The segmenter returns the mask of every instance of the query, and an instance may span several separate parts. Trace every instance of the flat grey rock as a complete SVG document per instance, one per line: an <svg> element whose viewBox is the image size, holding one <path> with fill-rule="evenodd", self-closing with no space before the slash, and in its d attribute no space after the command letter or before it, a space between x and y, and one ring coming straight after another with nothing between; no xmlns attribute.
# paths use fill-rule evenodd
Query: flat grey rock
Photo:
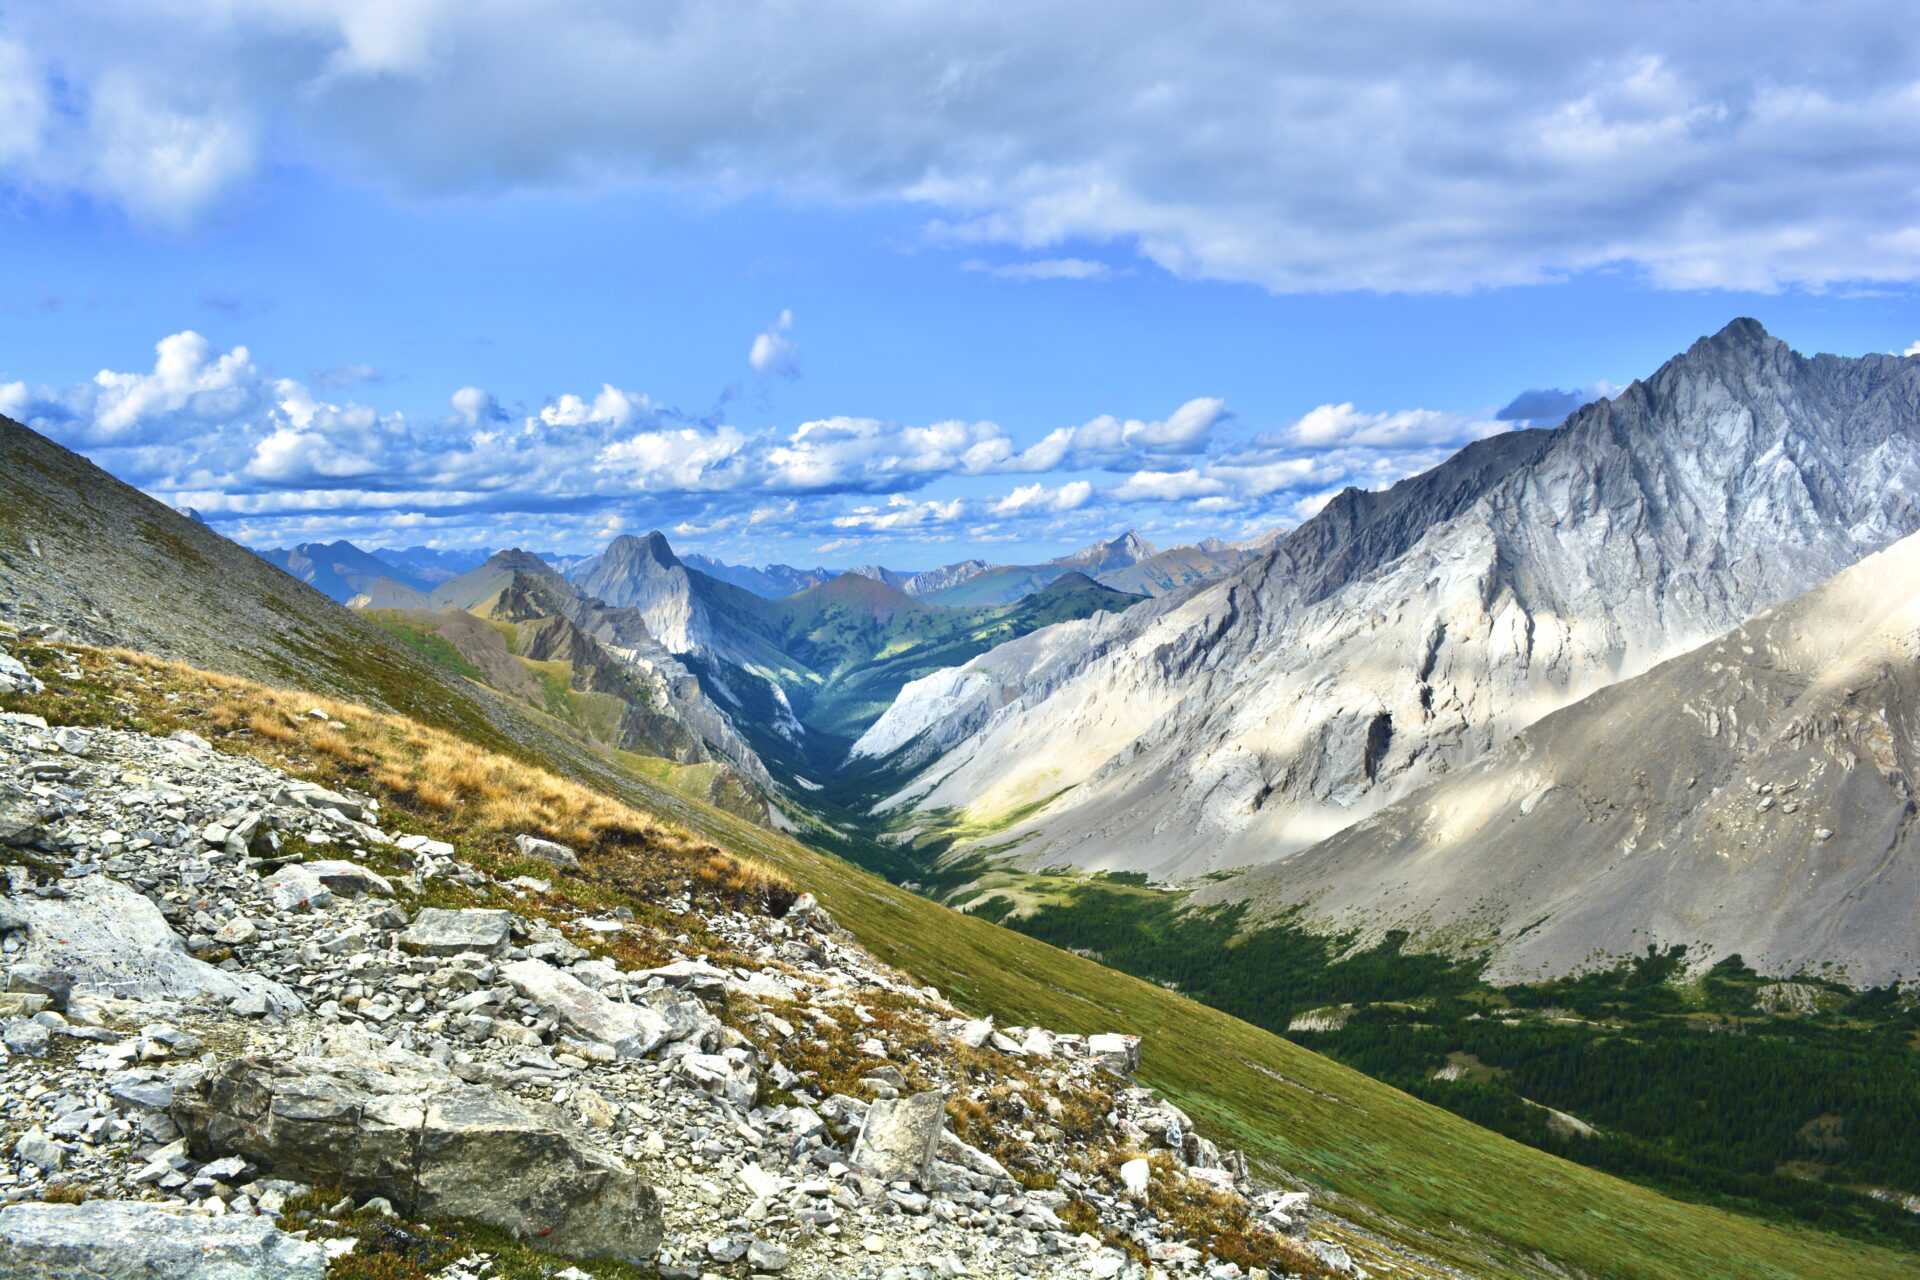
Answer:
<svg viewBox="0 0 1920 1280"><path fill-rule="evenodd" d="M29 1203L0 1208L0 1274L36 1280L324 1280L326 1258L320 1245L297 1239L275 1227L270 1217L185 1215L143 1202L91 1201L76 1205Z"/></svg>
<svg viewBox="0 0 1920 1280"><path fill-rule="evenodd" d="M400 947L413 954L433 956L453 955L471 951L491 955L505 949L511 937L512 918L508 911L497 909L459 909L425 908L400 937Z"/></svg>
<svg viewBox="0 0 1920 1280"><path fill-rule="evenodd" d="M224 971L193 957L152 901L132 888L102 875L65 881L66 899L46 899L28 896L12 898L8 909L27 923L26 945L20 958L28 964L54 970L72 980L72 994L112 996L129 999L217 1000L222 1003L245 996L264 1001L273 1012L297 1012L305 1008L298 996L282 984L252 973Z"/></svg>

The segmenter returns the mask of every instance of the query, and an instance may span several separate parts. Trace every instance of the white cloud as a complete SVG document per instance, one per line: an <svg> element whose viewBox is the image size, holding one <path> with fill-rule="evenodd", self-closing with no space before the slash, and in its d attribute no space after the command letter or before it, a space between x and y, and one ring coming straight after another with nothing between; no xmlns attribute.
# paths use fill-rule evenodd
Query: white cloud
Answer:
<svg viewBox="0 0 1920 1280"><path fill-rule="evenodd" d="M1115 500L1121 502L1153 501L1162 502L1204 497L1224 493L1227 487L1225 482L1216 477L1204 474L1198 469L1191 468L1175 472L1138 471L1108 493Z"/></svg>
<svg viewBox="0 0 1920 1280"><path fill-rule="evenodd" d="M792 379L799 378L798 347L792 336L793 316L791 310L783 310L773 325L755 337L749 351L749 363L756 373L764 377L776 376Z"/></svg>
<svg viewBox="0 0 1920 1280"><path fill-rule="evenodd" d="M247 348L241 345L216 358L208 341L195 331L184 331L162 339L156 346L156 362L151 374L121 373L103 370L93 379L99 393L93 412L94 425L107 437L123 434L154 417L188 411L196 416L209 419L234 413L246 403L248 388L256 376Z"/></svg>
<svg viewBox="0 0 1920 1280"><path fill-rule="evenodd" d="M1116 504L1146 504L1142 523L1184 537L1218 532L1223 519L1270 524L1292 519L1297 504L1349 484L1379 488L1441 460L1458 445L1503 424L1434 410L1364 411L1349 402L1320 406L1270 434L1248 437L1219 398L1195 397L1158 420L1102 415L1050 431L1025 449L995 421L951 419L921 425L845 415L756 430L694 419L606 382L593 398L562 393L531 414L510 416L486 389L467 385L449 393L444 415L385 412L340 393L337 401L299 379L265 377L244 345L223 352L189 330L160 340L150 372L101 371L93 380L59 389L0 382L0 410L92 454L112 471L174 505L190 505L268 538L399 530L408 519L467 542L516 539L545 546L588 547L613 520L705 538L735 539L750 558L783 539L860 536L895 546L952 540L969 514L986 522L967 533L977 543L1111 535ZM1007 491L988 488L1012 474L1032 478Z"/></svg>
<svg viewBox="0 0 1920 1280"><path fill-rule="evenodd" d="M1038 482L1021 487L991 505L989 509L995 516L1065 512L1084 506L1092 496L1093 489L1089 481L1069 481L1053 490Z"/></svg>
<svg viewBox="0 0 1920 1280"><path fill-rule="evenodd" d="M1810 19L1802 7L1624 0L1612 5L1397 5L1364 22L1342 7L1218 3L1204 21L1173 23L1155 6L1075 0L1055 4L897 5L868 0L586 7L548 0L509 5L311 0L236 0L201 6L101 3L10 7L0 72L0 183L32 193L80 192L169 223L218 207L265 165L299 164L428 194L641 182L921 207L935 239L1019 251L1009 269L1131 254L1181 276L1250 282L1272 290L1465 290L1623 268L1664 287L1769 289L1920 280L1920 243L1906 154L1919 101L1903 4L1870 0Z"/></svg>
<svg viewBox="0 0 1920 1280"><path fill-rule="evenodd" d="M1920 355L1920 341L1916 341L1901 353L1905 357Z"/></svg>
<svg viewBox="0 0 1920 1280"><path fill-rule="evenodd" d="M858 507L846 515L833 518L830 522L834 528L891 531L911 529L931 524L946 523L959 519L965 508L961 499L916 501L901 495L891 495L883 507L871 506Z"/></svg>
<svg viewBox="0 0 1920 1280"><path fill-rule="evenodd" d="M651 398L643 394L626 392L609 384L603 384L602 391L589 403L573 393L563 394L540 411L539 418L549 426L579 426L595 422L623 428L637 417L652 414L654 407Z"/></svg>
<svg viewBox="0 0 1920 1280"><path fill-rule="evenodd" d="M461 420L470 426L506 420L506 415L492 394L479 387L466 386L456 390L450 397L450 403Z"/></svg>
<svg viewBox="0 0 1920 1280"><path fill-rule="evenodd" d="M963 263L963 269L1021 282L1069 280L1074 281L1106 280L1114 274L1113 269L1104 262L1074 257L1065 257L999 264L990 263L975 259Z"/></svg>
<svg viewBox="0 0 1920 1280"><path fill-rule="evenodd" d="M1000 469L1010 471L1049 471L1068 463L1109 465L1127 455L1142 453L1188 453L1203 450L1210 432L1232 416L1223 399L1202 396L1185 402L1164 420L1145 421L1101 415L1077 427L1057 429L1048 433L1041 441L1005 461Z"/></svg>
<svg viewBox="0 0 1920 1280"><path fill-rule="evenodd" d="M1463 444L1506 429L1506 423L1427 409L1372 413L1359 411L1352 402L1320 405L1295 421L1280 439L1298 445L1319 447L1335 445L1374 447L1402 447L1427 444Z"/></svg>

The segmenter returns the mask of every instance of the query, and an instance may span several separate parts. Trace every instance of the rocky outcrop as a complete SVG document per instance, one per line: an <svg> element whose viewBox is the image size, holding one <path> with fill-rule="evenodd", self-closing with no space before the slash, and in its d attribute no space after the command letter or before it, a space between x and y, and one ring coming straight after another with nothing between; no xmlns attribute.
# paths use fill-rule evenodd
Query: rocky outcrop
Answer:
<svg viewBox="0 0 1920 1280"><path fill-rule="evenodd" d="M424 1058L389 1048L378 1055L335 1038L314 1055L276 1062L245 1058L222 1063L174 1099L170 1114L203 1160L239 1153L280 1177L343 1186L358 1198L381 1196L408 1214L474 1219L500 1227L553 1252L574 1256L649 1260L661 1239L661 1213L656 1192L617 1157L601 1150L558 1109L464 1083Z"/></svg>
<svg viewBox="0 0 1920 1280"><path fill-rule="evenodd" d="M1699 644L1920 526L1920 358L1799 356L1750 321L1737 321L1614 398L1583 408L1557 430L1512 432L1476 443L1440 466L1381 493L1347 492L1245 569L1218 583L1103 617L1046 628L909 687L855 749L917 774L889 803L896 808L961 808L985 821L1041 803L1040 812L990 839L1024 864L1139 870L1170 879L1286 857L1483 755L1538 717Z"/></svg>
<svg viewBox="0 0 1920 1280"><path fill-rule="evenodd" d="M0 1210L0 1274L41 1280L324 1280L328 1260L320 1245L280 1232L268 1218L241 1217L210 1219L147 1203L94 1201L82 1204L15 1204Z"/></svg>

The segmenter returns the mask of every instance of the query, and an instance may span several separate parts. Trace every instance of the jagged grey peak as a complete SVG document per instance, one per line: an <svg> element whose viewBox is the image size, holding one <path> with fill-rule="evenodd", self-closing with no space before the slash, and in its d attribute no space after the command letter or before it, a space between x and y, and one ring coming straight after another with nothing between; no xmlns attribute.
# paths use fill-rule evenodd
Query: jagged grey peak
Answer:
<svg viewBox="0 0 1920 1280"><path fill-rule="evenodd" d="M573 580L582 592L614 606L637 609L642 615L651 634L672 653L687 653L713 645L714 635L703 603L697 596L688 570L674 554L664 535L656 531L643 538L626 535L617 538Z"/></svg>
<svg viewBox="0 0 1920 1280"><path fill-rule="evenodd" d="M1403 927L1426 946L1495 936L1493 974L1503 981L1553 974L1660 946L1684 944L1700 964L1734 953L1762 972L1783 976L1831 965L1861 986L1920 978L1920 843L1912 803L1920 785L1920 537L1913 535L1714 641L1546 717L1491 754L1284 862L1199 888L1196 902L1252 899L1260 910L1302 902L1324 927L1379 932Z"/></svg>
<svg viewBox="0 0 1920 1280"><path fill-rule="evenodd" d="M1799 356L1752 321L1739 319L1620 394L1577 411L1562 427L1493 436L1385 492L1347 491L1263 556L1223 581L1113 614L1044 629L908 686L855 748L917 774L888 804L959 808L981 821L1050 800L1011 832L1021 862L1135 869L1173 878L1283 857L1315 843L1434 778L1464 766L1542 715L1714 637L1920 526L1920 358Z"/></svg>
<svg viewBox="0 0 1920 1280"><path fill-rule="evenodd" d="M1052 563L1072 566L1086 570L1092 574L1121 569L1151 558L1160 552L1131 529L1113 539L1093 544L1078 551L1056 559Z"/></svg>

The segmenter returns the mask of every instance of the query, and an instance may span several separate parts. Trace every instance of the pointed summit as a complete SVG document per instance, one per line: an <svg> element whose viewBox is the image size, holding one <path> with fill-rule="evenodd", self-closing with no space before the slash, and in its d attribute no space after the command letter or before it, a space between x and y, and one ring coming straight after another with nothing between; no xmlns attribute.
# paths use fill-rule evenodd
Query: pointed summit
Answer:
<svg viewBox="0 0 1920 1280"><path fill-rule="evenodd" d="M649 560L664 567L678 567L681 562L673 551L665 535L655 529L643 537L632 535L622 535L614 539L604 552L603 559L608 563L637 559Z"/></svg>
<svg viewBox="0 0 1920 1280"><path fill-rule="evenodd" d="M1158 550L1134 531L1129 530L1110 540L1093 544L1067 556L1057 559L1053 563L1085 568L1096 572L1124 568L1158 554Z"/></svg>

